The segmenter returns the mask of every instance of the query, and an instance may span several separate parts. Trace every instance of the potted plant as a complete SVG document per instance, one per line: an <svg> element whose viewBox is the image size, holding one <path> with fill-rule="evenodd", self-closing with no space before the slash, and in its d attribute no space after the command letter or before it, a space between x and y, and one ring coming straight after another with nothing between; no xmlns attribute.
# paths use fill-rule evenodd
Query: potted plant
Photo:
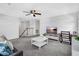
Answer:
<svg viewBox="0 0 79 59"><path fill-rule="evenodd" d="M77 36L76 35L75 40L79 41L79 36Z"/></svg>
<svg viewBox="0 0 79 59"><path fill-rule="evenodd" d="M73 45L72 43L73 48L75 51L79 51L79 35L77 35L77 37L76 35L74 39L76 40L73 40Z"/></svg>

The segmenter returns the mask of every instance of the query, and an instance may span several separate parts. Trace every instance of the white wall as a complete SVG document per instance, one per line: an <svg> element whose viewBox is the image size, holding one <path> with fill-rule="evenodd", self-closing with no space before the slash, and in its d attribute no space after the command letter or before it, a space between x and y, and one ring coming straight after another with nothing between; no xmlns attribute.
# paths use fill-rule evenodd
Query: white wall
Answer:
<svg viewBox="0 0 79 59"><path fill-rule="evenodd" d="M53 17L47 17L45 18L41 17L40 20L40 33L43 34L46 32L46 28L49 27L57 27L58 31L59 34L61 30L62 31L70 31L72 34L74 30L75 32L76 30L76 12L74 13L65 14Z"/></svg>
<svg viewBox="0 0 79 59"><path fill-rule="evenodd" d="M57 27L58 31L58 33L61 31L70 31L72 34L74 30L75 32L76 27L75 29L76 23L75 25L76 20L74 15L76 14L74 13L70 13L72 14L67 14L54 17L52 17L50 18L51 22L50 20L50 25L53 27Z"/></svg>
<svg viewBox="0 0 79 59"><path fill-rule="evenodd" d="M18 18L12 17L5 15L0 14L0 34L4 34L8 39L12 39L20 37L19 36L19 23Z"/></svg>

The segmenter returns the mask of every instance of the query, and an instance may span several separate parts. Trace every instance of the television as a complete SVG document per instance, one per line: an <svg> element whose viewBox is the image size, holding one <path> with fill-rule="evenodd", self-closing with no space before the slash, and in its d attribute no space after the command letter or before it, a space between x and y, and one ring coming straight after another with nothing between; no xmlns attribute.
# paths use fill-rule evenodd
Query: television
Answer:
<svg viewBox="0 0 79 59"><path fill-rule="evenodd" d="M48 27L46 30L47 33L50 34L57 34L57 27Z"/></svg>

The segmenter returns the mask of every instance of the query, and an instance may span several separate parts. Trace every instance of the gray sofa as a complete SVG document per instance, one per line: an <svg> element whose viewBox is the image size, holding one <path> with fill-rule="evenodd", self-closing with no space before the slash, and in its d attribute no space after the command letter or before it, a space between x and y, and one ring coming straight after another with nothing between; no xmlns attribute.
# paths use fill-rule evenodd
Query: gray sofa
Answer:
<svg viewBox="0 0 79 59"><path fill-rule="evenodd" d="M23 51L22 50L18 50L15 48L14 47L13 54L9 55L12 56L23 56Z"/></svg>

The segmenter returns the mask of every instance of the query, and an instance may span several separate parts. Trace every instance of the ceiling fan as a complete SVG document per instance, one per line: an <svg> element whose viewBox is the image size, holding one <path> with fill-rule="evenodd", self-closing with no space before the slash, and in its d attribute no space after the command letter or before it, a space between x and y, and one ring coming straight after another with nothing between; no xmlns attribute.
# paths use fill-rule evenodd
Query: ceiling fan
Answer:
<svg viewBox="0 0 79 59"><path fill-rule="evenodd" d="M28 14L25 14L25 16L31 15L32 13L33 17L36 17L36 15L40 15L42 14L35 11L37 10L30 10L30 12L24 11L23 12Z"/></svg>

